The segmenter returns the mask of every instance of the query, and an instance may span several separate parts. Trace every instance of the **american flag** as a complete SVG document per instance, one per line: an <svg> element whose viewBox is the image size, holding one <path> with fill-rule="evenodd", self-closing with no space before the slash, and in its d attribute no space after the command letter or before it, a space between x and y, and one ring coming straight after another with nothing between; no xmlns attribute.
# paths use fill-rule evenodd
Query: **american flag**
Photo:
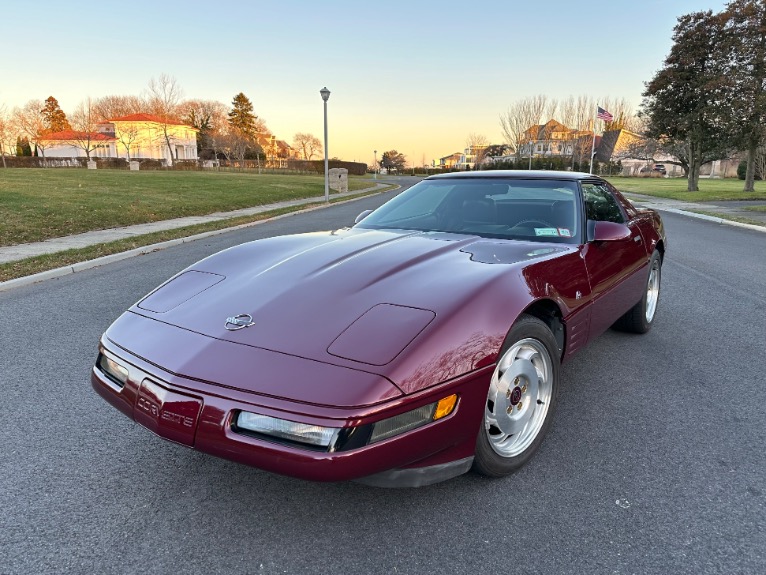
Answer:
<svg viewBox="0 0 766 575"><path fill-rule="evenodd" d="M604 109L598 106L597 107L597 118L609 122L613 121L613 115Z"/></svg>

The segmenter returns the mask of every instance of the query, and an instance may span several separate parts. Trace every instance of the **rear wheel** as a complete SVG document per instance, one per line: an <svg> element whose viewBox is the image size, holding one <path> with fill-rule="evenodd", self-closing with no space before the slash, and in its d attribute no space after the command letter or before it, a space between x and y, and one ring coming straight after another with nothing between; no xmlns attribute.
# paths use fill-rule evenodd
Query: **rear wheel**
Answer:
<svg viewBox="0 0 766 575"><path fill-rule="evenodd" d="M477 441L473 468L480 473L492 477L501 477L514 472L526 463L540 445L549 427L557 401L559 374L559 360L555 338L546 324L535 317L522 315L510 331L502 348L499 360L492 377L485 406L484 417Z"/></svg>
<svg viewBox="0 0 766 575"><path fill-rule="evenodd" d="M654 251L649 263L649 273L646 288L641 300L627 312L616 321L613 327L621 331L643 334L650 330L656 315L660 295L661 273L661 257L658 251Z"/></svg>

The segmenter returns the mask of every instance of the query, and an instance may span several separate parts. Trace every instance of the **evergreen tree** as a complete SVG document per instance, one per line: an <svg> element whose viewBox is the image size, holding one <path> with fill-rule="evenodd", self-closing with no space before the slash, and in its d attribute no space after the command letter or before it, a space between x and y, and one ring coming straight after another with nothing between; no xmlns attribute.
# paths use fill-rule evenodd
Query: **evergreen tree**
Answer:
<svg viewBox="0 0 766 575"><path fill-rule="evenodd" d="M71 127L64 112L60 107L58 102L53 96L49 96L45 101L45 105L41 112L43 116L46 128L49 132L60 132L62 131L71 130Z"/></svg>
<svg viewBox="0 0 766 575"><path fill-rule="evenodd" d="M232 108L228 114L228 121L231 127L245 138L249 140L254 140L258 131L256 122L257 118L253 111L253 106L250 100L241 92L234 97L232 104Z"/></svg>
<svg viewBox="0 0 766 575"><path fill-rule="evenodd" d="M27 137L17 137L16 148L16 156L32 156L31 146Z"/></svg>

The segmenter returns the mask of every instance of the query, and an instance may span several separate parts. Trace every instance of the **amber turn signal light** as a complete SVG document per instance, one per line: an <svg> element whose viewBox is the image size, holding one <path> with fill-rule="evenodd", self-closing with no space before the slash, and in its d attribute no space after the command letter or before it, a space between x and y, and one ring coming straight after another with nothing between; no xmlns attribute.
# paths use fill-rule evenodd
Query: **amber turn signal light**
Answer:
<svg viewBox="0 0 766 575"><path fill-rule="evenodd" d="M440 419L449 415L453 411L457 401L457 395L453 394L440 400L437 404L433 417L433 421Z"/></svg>

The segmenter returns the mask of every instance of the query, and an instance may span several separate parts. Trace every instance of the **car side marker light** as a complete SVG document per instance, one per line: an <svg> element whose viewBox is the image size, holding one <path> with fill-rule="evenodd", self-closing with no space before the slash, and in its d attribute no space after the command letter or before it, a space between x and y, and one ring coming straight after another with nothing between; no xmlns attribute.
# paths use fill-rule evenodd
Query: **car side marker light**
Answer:
<svg viewBox="0 0 766 575"><path fill-rule="evenodd" d="M442 418L447 416L452 413L456 404L457 400L457 395L453 394L440 400L437 404L433 417L434 421Z"/></svg>
<svg viewBox="0 0 766 575"><path fill-rule="evenodd" d="M399 435L445 417L453 411L456 404L457 395L451 395L439 401L393 417L376 422L373 426L373 431L370 438L369 443L373 443Z"/></svg>

